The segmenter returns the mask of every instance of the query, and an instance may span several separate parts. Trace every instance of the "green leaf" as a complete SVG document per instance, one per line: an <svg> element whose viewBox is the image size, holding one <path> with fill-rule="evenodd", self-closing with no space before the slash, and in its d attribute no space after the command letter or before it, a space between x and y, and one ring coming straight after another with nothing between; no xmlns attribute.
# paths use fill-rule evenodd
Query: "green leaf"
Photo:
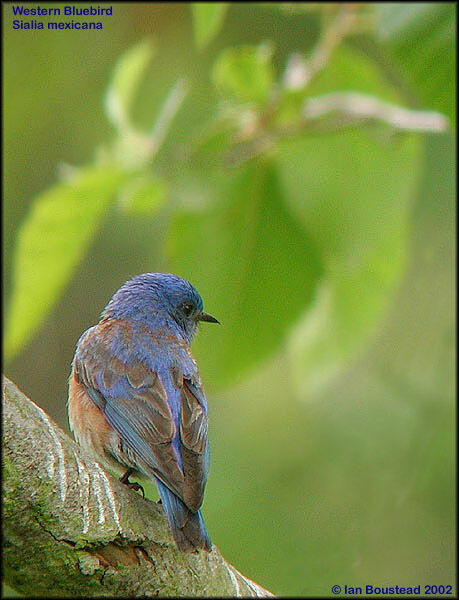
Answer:
<svg viewBox="0 0 459 600"><path fill-rule="evenodd" d="M307 88L307 97L315 96L328 93L345 91L358 92L375 96L380 100L401 104L401 94L387 79L382 71L377 67L376 63L364 54L353 48L341 46L332 56L326 68L320 74Z"/></svg>
<svg viewBox="0 0 459 600"><path fill-rule="evenodd" d="M244 46L225 49L218 58L213 68L212 77L215 84L222 94L231 96L239 102L255 102L263 104L268 100L274 80L274 71L271 59L272 53L271 48L265 44L258 46Z"/></svg>
<svg viewBox="0 0 459 600"><path fill-rule="evenodd" d="M406 263L406 224L400 228L384 231L380 242L368 252L364 252L364 260L356 266L336 272L324 279L311 310L305 314L292 335L289 350L292 362L295 381L302 396L308 398L318 394L338 376L358 353L371 334L375 332L390 304Z"/></svg>
<svg viewBox="0 0 459 600"><path fill-rule="evenodd" d="M195 41L198 48L202 49L212 41L221 29L228 7L228 3L215 3L192 3L193 25Z"/></svg>
<svg viewBox="0 0 459 600"><path fill-rule="evenodd" d="M454 3L382 3L375 6L379 36L389 51L399 71L415 89L418 96L424 103L425 107L443 112L454 122L456 110L456 48L456 15L457 9Z"/></svg>
<svg viewBox="0 0 459 600"><path fill-rule="evenodd" d="M405 261L406 228L409 218L409 211L417 180L419 145L415 136L407 136L388 144L364 131L356 130L334 134L327 137L290 141L281 145L277 158L283 190L292 210L319 247L326 269L326 280L311 313L307 314L295 338L293 356L298 381L304 393L312 393L334 376L360 349L382 317L402 273Z"/></svg>
<svg viewBox="0 0 459 600"><path fill-rule="evenodd" d="M411 205L416 187L420 156L420 138L411 134L389 138L381 136L382 130L376 126L365 129L345 130L323 136L283 141L279 146L276 161L283 193L293 213L317 245L325 267L325 277L311 311L305 314L293 338L291 353L298 385L304 394L313 394L334 378L343 367L360 351L383 317L405 267L407 226L409 222ZM397 101L397 94L378 72L369 59L345 50L335 57L324 76L314 84L314 89L322 92L348 88L373 94L378 97Z"/></svg>
<svg viewBox="0 0 459 600"><path fill-rule="evenodd" d="M150 216L156 212L163 204L167 196L168 190L167 182L165 180L153 175L143 173L128 181L121 191L118 198L118 205L121 211L126 215L145 216Z"/></svg>
<svg viewBox="0 0 459 600"><path fill-rule="evenodd" d="M372 344L371 361L381 379L413 397L418 396L419 406L425 408L430 402L435 413L440 408L442 401L448 403L455 396L455 359L456 315L455 311L456 257L455 251L456 235L456 160L455 135L429 136L423 158L422 178L416 196L416 203L410 225L410 262L408 271L398 291L396 300L385 323L384 330L378 334L378 344Z"/></svg>
<svg viewBox="0 0 459 600"><path fill-rule="evenodd" d="M120 129L128 127L130 121L129 112L143 75L150 60L152 59L154 51L154 46L151 39L144 39L127 50L119 59L115 66L111 80L107 92L105 102L105 109L107 117L114 126Z"/></svg>
<svg viewBox="0 0 459 600"><path fill-rule="evenodd" d="M281 143L276 160L284 192L292 211L305 226L320 248L330 274L349 268L359 268L365 261L368 253L374 249L388 230L392 230L395 223L406 220L415 187L419 155L419 145L415 136L405 136L390 142L362 130L353 130L320 137L291 140Z"/></svg>
<svg viewBox="0 0 459 600"><path fill-rule="evenodd" d="M270 165L252 164L243 171L232 176L225 175L218 200L209 210L181 215L174 220L168 244L170 269L192 282L202 295L206 309L221 321L222 328L203 324L195 343L196 355L203 355L202 372L213 382L228 382L277 350L280 346L288 329L310 302L321 271L319 260L311 239L297 224L286 209L279 188L275 171Z"/></svg>
<svg viewBox="0 0 459 600"><path fill-rule="evenodd" d="M58 184L38 197L35 201L26 219L18 233L13 262L12 295L9 307L5 340L5 355L9 359L22 347L37 329L54 305L79 261L83 256L113 196L127 175L115 168L89 168L78 172L71 181Z"/></svg>

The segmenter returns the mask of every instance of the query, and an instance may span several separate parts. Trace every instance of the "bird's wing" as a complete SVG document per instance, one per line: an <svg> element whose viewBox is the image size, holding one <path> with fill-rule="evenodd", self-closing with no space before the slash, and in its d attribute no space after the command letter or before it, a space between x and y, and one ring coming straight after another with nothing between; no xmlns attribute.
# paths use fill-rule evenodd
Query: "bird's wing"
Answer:
<svg viewBox="0 0 459 600"><path fill-rule="evenodd" d="M196 512L201 506L209 468L209 450L207 436L208 425L206 403L205 397L197 375L191 379L183 377L181 382L179 378L181 407L180 426L181 453L185 480L183 491L185 503ZM177 377L173 377L176 382Z"/></svg>
<svg viewBox="0 0 459 600"><path fill-rule="evenodd" d="M178 496L184 500L184 474L179 465L172 441L178 434L163 382L159 374L137 359L130 364L117 357L110 345L110 336L101 334L99 326L94 326L80 340L74 360L74 372L76 377L85 387L92 400L103 413L108 423L117 431L126 447L135 458L139 468L149 476L156 475Z"/></svg>

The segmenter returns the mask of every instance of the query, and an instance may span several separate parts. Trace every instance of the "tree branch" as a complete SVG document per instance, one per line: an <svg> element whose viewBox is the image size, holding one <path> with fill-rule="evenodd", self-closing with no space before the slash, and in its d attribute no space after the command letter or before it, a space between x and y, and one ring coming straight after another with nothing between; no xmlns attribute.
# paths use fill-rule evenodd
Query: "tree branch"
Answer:
<svg viewBox="0 0 459 600"><path fill-rule="evenodd" d="M305 78L302 85L307 86L327 66L333 53L346 36L350 34L359 22L358 7L356 3L348 2L342 4L333 20L329 24L322 28L320 37L313 51L306 64Z"/></svg>
<svg viewBox="0 0 459 600"><path fill-rule="evenodd" d="M422 111L414 110L384 102L375 97L357 92L336 92L309 99L304 104L303 113L304 119L309 122L332 115L349 125L353 122L361 123L373 120L382 122L397 130L433 133L443 133L449 129L449 121L443 114L431 111Z"/></svg>
<svg viewBox="0 0 459 600"><path fill-rule="evenodd" d="M108 473L65 434L43 410L25 396L11 381L3 377L3 447L4 469L3 533L4 575L6 583L25 595L54 597L71 596L89 597L98 596L126 597L147 596L233 596L272 597L271 593L245 577L225 561L214 545L212 553L183 554L177 551L161 507L131 491Z"/></svg>

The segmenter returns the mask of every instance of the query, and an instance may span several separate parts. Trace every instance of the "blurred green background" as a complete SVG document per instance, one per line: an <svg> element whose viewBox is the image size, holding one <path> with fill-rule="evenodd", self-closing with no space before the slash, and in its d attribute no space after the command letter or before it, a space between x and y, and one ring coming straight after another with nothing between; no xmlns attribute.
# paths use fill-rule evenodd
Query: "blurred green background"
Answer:
<svg viewBox="0 0 459 600"><path fill-rule="evenodd" d="M113 16L86 18L104 23L101 31L12 30L12 4L3 4L4 129L4 222L5 373L68 431L66 404L68 374L78 336L93 323L112 294L126 279L145 271L172 271L190 280L201 293L206 309L222 321L222 328L203 327L193 346L208 397L210 417L211 469L203 511L212 539L230 563L279 596L330 596L331 585L455 585L455 133L455 5L451 3L357 4L113 4ZM335 93L358 93L351 106L366 98L376 101L377 112L355 114L338 103L332 111L313 112ZM384 102L402 108L399 124L387 122Z"/></svg>

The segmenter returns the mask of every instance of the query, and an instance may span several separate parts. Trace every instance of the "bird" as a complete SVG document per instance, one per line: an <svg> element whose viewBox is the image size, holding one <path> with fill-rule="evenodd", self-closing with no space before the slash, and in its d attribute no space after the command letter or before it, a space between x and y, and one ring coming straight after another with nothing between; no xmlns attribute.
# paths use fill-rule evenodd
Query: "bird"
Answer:
<svg viewBox="0 0 459 600"><path fill-rule="evenodd" d="M177 547L182 552L211 551L212 545L200 510L209 471L208 416L207 403L196 362L190 351L190 345L200 322L219 323L218 319L203 311L203 299L189 281L170 273L143 273L127 281L117 290L103 310L98 323L85 331L78 340L69 378L68 413L70 427L78 444L91 452L100 463L121 476L120 481L135 490L143 492L142 485L129 480L130 476L145 476L156 484L162 505Z"/></svg>

